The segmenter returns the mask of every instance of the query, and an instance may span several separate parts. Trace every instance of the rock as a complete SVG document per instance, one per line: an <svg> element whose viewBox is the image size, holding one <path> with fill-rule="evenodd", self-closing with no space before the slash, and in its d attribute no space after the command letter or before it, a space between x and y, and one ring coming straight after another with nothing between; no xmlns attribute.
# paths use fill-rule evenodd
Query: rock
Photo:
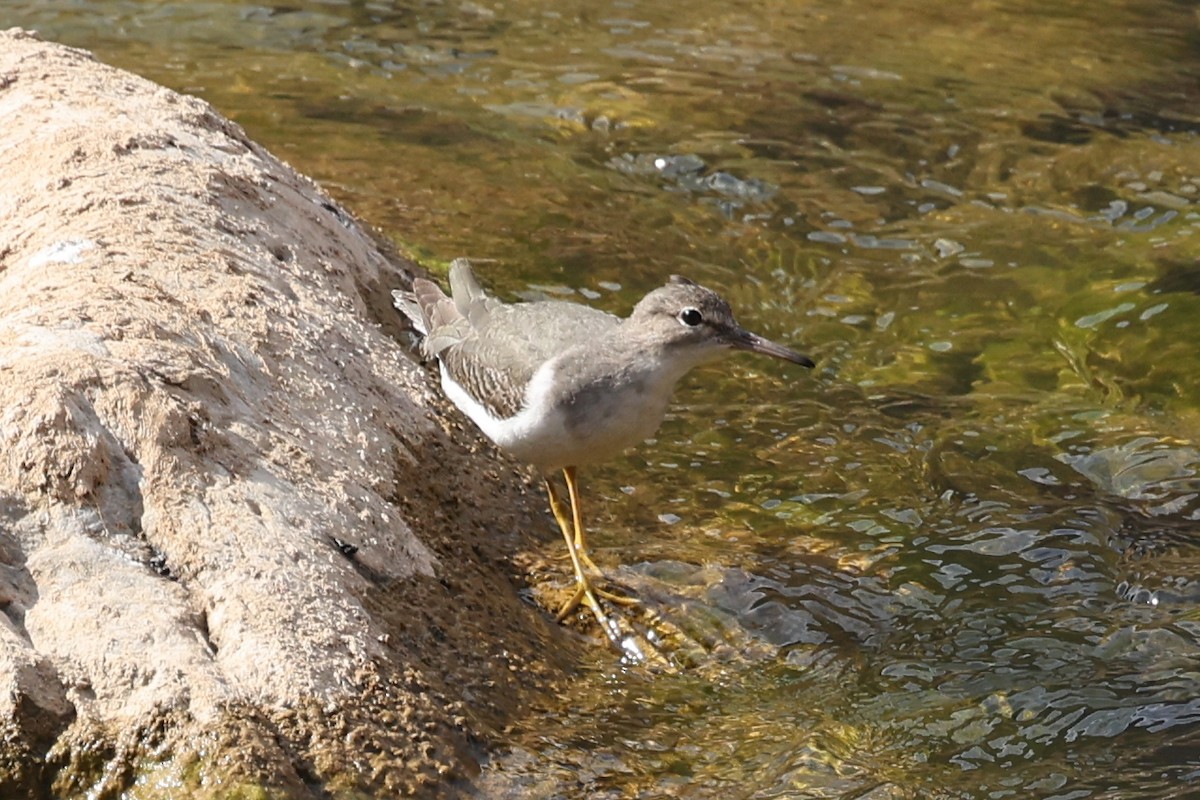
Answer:
<svg viewBox="0 0 1200 800"><path fill-rule="evenodd" d="M441 411L425 372L394 337L400 330L387 293L410 281L409 266L389 258L339 205L203 103L96 62L87 54L11 29L0 38L0 410L0 796L111 796L140 780L138 796L225 795L261 787L293 798L366 791L415 792L470 775L476 745L519 710L523 697L557 674L543 652L568 653L560 630L519 600L507 571L529 532L545 530L509 469L494 476L444 429L457 418Z"/></svg>

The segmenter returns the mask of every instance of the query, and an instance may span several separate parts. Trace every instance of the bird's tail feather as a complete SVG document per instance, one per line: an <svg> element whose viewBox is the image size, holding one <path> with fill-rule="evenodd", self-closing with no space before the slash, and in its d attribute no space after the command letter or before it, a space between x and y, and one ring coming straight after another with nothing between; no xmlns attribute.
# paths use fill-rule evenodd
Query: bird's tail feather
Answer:
<svg viewBox="0 0 1200 800"><path fill-rule="evenodd" d="M426 319L413 292L399 289L394 289L392 293L394 307L410 320L414 328L420 335L424 336L428 334L428 328Z"/></svg>
<svg viewBox="0 0 1200 800"><path fill-rule="evenodd" d="M467 318L470 314L470 308L477 302L486 300L487 296L475 277L468 259L464 258L459 258L452 261L449 270L449 279L451 290L451 295L460 314Z"/></svg>
<svg viewBox="0 0 1200 800"><path fill-rule="evenodd" d="M473 309L476 314L484 313L488 297L473 275L468 260L459 258L452 262L449 275L453 295L448 297L436 283L420 278L414 279L411 291L394 290L392 294L395 307L412 321L415 331L426 337L422 347L427 356L434 357L447 348L461 343L470 331L471 323L469 318Z"/></svg>

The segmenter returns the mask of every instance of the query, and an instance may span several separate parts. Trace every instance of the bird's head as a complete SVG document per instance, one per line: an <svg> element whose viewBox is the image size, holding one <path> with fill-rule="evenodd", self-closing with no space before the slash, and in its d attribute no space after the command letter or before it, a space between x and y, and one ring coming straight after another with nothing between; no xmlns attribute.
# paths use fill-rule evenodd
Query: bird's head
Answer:
<svg viewBox="0 0 1200 800"><path fill-rule="evenodd" d="M729 304L715 292L681 276L673 275L667 284L649 293L636 305L628 321L644 330L668 352L684 353L696 364L718 359L736 350L760 353L811 368L815 364L809 356L768 340L743 328L736 322Z"/></svg>

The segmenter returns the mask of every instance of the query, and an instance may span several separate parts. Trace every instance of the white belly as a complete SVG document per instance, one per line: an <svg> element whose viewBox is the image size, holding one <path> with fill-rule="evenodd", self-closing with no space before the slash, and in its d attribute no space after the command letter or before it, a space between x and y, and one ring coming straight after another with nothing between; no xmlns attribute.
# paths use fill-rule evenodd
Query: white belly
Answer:
<svg viewBox="0 0 1200 800"><path fill-rule="evenodd" d="M635 390L592 397L584 417L553 405L551 388L555 366L553 361L544 364L527 387L524 407L516 416L500 420L449 379L443 367L441 371L443 391L480 429L486 436L513 457L547 471L605 461L653 436L660 424L679 376L661 371L651 371L645 374Z"/></svg>

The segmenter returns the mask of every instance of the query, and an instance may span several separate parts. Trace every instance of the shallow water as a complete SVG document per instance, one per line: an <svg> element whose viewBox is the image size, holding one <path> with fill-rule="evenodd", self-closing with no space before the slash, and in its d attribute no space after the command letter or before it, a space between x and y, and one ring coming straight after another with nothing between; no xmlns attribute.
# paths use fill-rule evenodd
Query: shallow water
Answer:
<svg viewBox="0 0 1200 800"><path fill-rule="evenodd" d="M770 2L297 2L275 8L224 2L49 2L6 2L0 20L94 50L104 59L203 97L429 263L470 255L491 288L508 298L561 292L622 313L670 272L682 272L727 294L746 326L817 356L816 372L748 357L690 376L656 442L585 476L597 556L690 637L686 668L671 676L623 667L604 649L565 697L531 713L479 781L480 795L524 797L845 798L1178 798L1200 793L1200 364L1200 245L1200 50L1194 6L1171 2Z"/></svg>

